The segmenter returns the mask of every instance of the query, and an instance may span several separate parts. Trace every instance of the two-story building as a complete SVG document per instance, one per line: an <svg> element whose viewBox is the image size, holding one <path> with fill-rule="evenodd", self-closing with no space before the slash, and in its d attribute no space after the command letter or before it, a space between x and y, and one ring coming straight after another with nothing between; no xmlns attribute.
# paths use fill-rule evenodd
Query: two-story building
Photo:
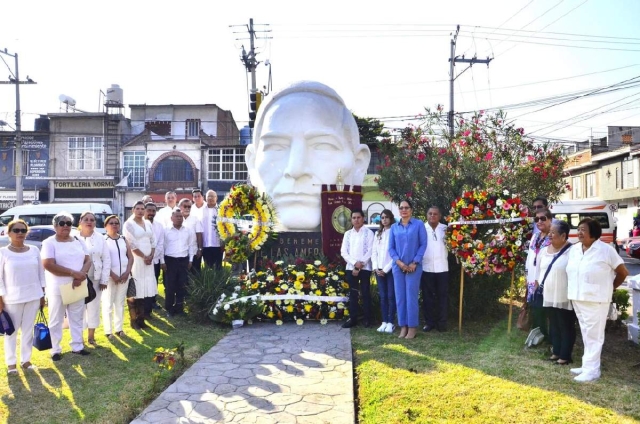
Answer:
<svg viewBox="0 0 640 424"><path fill-rule="evenodd" d="M244 158L245 145L241 145L239 131L230 111L224 110L213 104L203 105L130 105L131 113L131 124L133 137L122 146L120 172L123 183L117 189L121 203L127 210L145 194L150 194L156 203L164 204L164 194L170 190L176 191L178 198L189 197L194 187L204 191L211 189L215 190L221 199L228 191L233 183L246 181L248 176Z"/></svg>
<svg viewBox="0 0 640 424"><path fill-rule="evenodd" d="M580 199L587 200L592 198L605 201L616 205L617 211L615 215L618 220L618 237L625 237L632 227L634 216L639 213L640 205L640 127L608 127L608 138L569 155L565 170L567 174L565 181L572 188L562 196L562 200L569 199L575 200Z"/></svg>

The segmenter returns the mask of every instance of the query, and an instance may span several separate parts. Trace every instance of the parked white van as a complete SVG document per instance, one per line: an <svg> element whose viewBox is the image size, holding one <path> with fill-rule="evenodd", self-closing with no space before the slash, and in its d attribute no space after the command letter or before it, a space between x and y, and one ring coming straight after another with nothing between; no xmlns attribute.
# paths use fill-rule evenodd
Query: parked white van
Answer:
<svg viewBox="0 0 640 424"><path fill-rule="evenodd" d="M601 200L567 200L550 205L550 211L555 219L567 221L570 227L569 241L573 243L578 242L577 233L577 227L579 222L585 218L591 218L599 221L602 228L602 235L599 239L606 243L614 243L614 231L616 224L613 217L613 212L617 211L617 205L608 203Z"/></svg>
<svg viewBox="0 0 640 424"><path fill-rule="evenodd" d="M51 203L49 204L27 205L17 206L9 209L0 215L0 235L5 235L4 227L11 221L15 219L23 219L29 226L40 225L51 225L54 216L58 213L64 211L68 212L74 216L74 226L78 227L80 215L87 210L93 212L96 218L96 230L101 233L105 234L104 221L109 215L112 215L112 209L108 204L96 203Z"/></svg>

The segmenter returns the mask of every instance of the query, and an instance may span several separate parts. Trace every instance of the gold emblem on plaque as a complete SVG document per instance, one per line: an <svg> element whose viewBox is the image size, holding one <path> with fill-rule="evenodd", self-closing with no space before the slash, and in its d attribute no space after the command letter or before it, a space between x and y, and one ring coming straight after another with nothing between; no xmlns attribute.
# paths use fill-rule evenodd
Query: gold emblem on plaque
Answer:
<svg viewBox="0 0 640 424"><path fill-rule="evenodd" d="M351 220L351 210L345 206L341 205L335 209L332 215L331 221L334 228L339 233L343 234L352 227Z"/></svg>

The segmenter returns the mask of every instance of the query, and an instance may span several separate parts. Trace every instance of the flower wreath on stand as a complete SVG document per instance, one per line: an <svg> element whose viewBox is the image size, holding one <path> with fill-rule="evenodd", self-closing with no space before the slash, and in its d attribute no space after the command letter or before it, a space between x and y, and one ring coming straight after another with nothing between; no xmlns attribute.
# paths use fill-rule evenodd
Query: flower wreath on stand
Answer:
<svg viewBox="0 0 640 424"><path fill-rule="evenodd" d="M459 332L462 333L462 320L464 272L471 276L478 274L499 274L511 272L511 293L509 307L508 333L511 329L515 270L516 264L525 261L525 241L530 230L527 208L516 195L511 195L507 189L500 193L490 190L474 190L466 192L451 204L450 214L447 218L449 224L445 241L449 251L454 254L461 264L459 311Z"/></svg>
<svg viewBox="0 0 640 424"><path fill-rule="evenodd" d="M276 213L270 198L265 194L260 194L256 188L247 184L233 186L230 192L220 204L218 210L218 216L216 228L220 238L224 243L226 260L236 264L245 262L251 253L261 249L270 236L275 234L273 230L276 223Z"/></svg>
<svg viewBox="0 0 640 424"><path fill-rule="evenodd" d="M446 218L449 223L445 242L449 250L457 257L466 273L472 276L478 274L498 274L512 271L517 264L525 261L525 242L530 229L527 208L516 195L510 195L507 189L501 193L485 190L466 191L451 204L450 215Z"/></svg>

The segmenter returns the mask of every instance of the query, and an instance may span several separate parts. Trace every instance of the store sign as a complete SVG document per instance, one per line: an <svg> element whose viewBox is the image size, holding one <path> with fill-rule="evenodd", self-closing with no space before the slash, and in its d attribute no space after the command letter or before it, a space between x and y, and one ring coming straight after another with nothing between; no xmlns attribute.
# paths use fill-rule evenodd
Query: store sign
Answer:
<svg viewBox="0 0 640 424"><path fill-rule="evenodd" d="M75 180L73 181L54 181L54 187L57 189L112 189L116 186L114 180L104 181L89 180L81 181Z"/></svg>
<svg viewBox="0 0 640 424"><path fill-rule="evenodd" d="M16 199L16 192L14 191L5 191L7 192L0 191L0 201L15 201ZM23 201L33 201L38 200L39 194L38 192L35 193L30 191L28 192L24 191L26 192L23 192Z"/></svg>

